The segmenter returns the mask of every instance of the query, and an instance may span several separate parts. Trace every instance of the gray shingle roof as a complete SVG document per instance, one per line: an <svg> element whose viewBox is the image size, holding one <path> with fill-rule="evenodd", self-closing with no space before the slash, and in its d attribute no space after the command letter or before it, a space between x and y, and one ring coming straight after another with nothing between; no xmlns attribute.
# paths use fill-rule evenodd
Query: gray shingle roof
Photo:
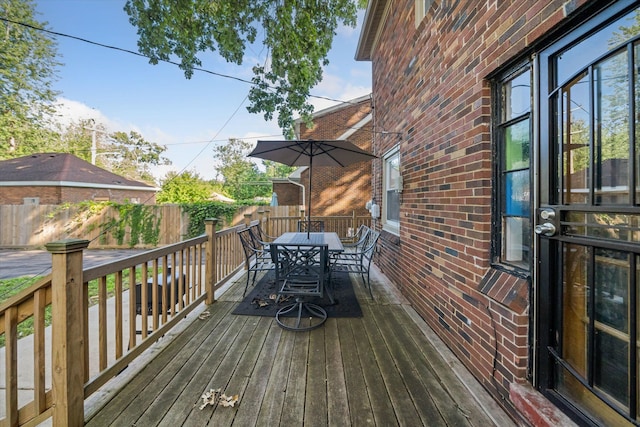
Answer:
<svg viewBox="0 0 640 427"><path fill-rule="evenodd" d="M17 182L48 182L95 184L106 186L148 187L150 191L155 188L143 182L128 179L96 166L71 154L65 153L39 153L22 157L0 161L0 183Z"/></svg>

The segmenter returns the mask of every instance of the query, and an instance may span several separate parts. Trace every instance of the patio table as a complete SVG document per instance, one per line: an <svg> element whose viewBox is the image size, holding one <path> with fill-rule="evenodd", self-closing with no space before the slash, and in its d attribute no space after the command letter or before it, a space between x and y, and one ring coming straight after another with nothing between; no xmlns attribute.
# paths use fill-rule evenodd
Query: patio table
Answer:
<svg viewBox="0 0 640 427"><path fill-rule="evenodd" d="M292 244L297 245L308 244L312 244L316 245L321 244L327 244L329 252L339 253L344 251L344 246L337 233L333 232L314 232L310 233L304 232L285 232L273 241L273 243L280 244Z"/></svg>

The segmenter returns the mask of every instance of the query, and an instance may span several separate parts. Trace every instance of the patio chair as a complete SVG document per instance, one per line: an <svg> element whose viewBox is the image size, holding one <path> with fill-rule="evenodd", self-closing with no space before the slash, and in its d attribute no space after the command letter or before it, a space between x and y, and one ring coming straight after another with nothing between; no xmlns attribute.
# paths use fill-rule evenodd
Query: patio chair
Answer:
<svg viewBox="0 0 640 427"><path fill-rule="evenodd" d="M238 235L240 239L245 257L245 267L247 271L247 279L243 295L245 295L251 280L254 285L258 271L268 271L273 269L273 265L270 254L254 236L251 232L250 228L246 228L238 231ZM251 279L251 273L253 273L253 277Z"/></svg>
<svg viewBox="0 0 640 427"><path fill-rule="evenodd" d="M257 240L261 242L264 246L268 246L268 242L269 243L276 239L276 236L271 236L265 233L260 224L256 224L249 227L252 233Z"/></svg>
<svg viewBox="0 0 640 427"><path fill-rule="evenodd" d="M297 232L325 232L324 221L320 220L299 220L297 226Z"/></svg>
<svg viewBox="0 0 640 427"><path fill-rule="evenodd" d="M295 302L286 305L278 310L275 317L278 325L284 329L294 331L308 331L319 327L326 321L327 313L321 306L309 302L308 299L314 297L323 297L328 263L328 248L327 244L313 245L271 244L272 261L275 266L276 281L279 285L278 295L281 299L290 296L295 297Z"/></svg>
<svg viewBox="0 0 640 427"><path fill-rule="evenodd" d="M343 242L343 246L346 251L352 252L356 251L361 248L363 244L366 240L368 236L368 233L372 230L367 226L363 224L358 227L356 232L351 241L347 242Z"/></svg>
<svg viewBox="0 0 640 427"><path fill-rule="evenodd" d="M275 239L275 237L267 235L261 227L260 224L256 224L249 227L249 230L254 241L254 246L257 248L261 248L263 252L261 255L263 259L270 262L271 258L269 250L269 246L271 242Z"/></svg>
<svg viewBox="0 0 640 427"><path fill-rule="evenodd" d="M368 290L372 299L373 297L370 284L370 270L371 264L376 248L380 233L370 228L363 242L352 252L347 251L334 255L332 261L332 271L345 271L349 273L356 273L361 275L364 285Z"/></svg>

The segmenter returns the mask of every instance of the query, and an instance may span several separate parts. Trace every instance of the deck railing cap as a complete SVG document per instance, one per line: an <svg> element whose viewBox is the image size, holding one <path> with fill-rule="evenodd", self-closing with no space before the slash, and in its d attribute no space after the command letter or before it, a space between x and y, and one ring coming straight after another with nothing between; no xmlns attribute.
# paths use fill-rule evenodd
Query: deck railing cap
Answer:
<svg viewBox="0 0 640 427"><path fill-rule="evenodd" d="M45 246L48 251L52 253L67 253L79 251L83 250L88 247L90 241L83 239L66 239L47 243Z"/></svg>

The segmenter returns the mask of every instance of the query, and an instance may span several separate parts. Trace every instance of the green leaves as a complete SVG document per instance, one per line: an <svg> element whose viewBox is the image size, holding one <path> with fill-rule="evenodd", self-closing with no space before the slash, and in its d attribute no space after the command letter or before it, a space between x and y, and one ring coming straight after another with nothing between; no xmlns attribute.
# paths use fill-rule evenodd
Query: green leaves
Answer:
<svg viewBox="0 0 640 427"><path fill-rule="evenodd" d="M247 109L253 113L263 113L266 120L271 120L277 112L279 126L287 136L292 135L294 128L294 114L298 114L308 122L314 108L307 101L312 88L322 80L322 67L328 64L327 56L339 25L355 26L357 6L363 7L367 1L359 0L180 0L128 0L124 8L130 18L130 22L138 28L140 52L150 57L154 65L160 60L169 61L174 55L181 59L180 66L188 79L192 76L194 69L202 65L200 55L206 52L216 52L227 61L240 65L244 61L247 45L256 42L261 43L269 49L271 58L268 66L255 64L254 69L253 85L249 92L250 105Z"/></svg>
<svg viewBox="0 0 640 427"><path fill-rule="evenodd" d="M56 42L42 32L19 23L23 23L38 28L46 25L35 20L35 7L31 0L5 0L0 3L0 15L7 20L0 21L0 153L4 153L0 158L14 157L30 153L29 144L50 139L51 133L47 131L45 117L49 110L49 103L55 99L56 92L52 90L52 85L55 80L57 68L60 64L56 60Z"/></svg>
<svg viewBox="0 0 640 427"><path fill-rule="evenodd" d="M113 172L131 179L140 179L149 182L155 182L150 170L150 165L166 165L171 164L170 160L161 154L167 150L167 147L145 140L141 135L134 131L128 133L122 132L116 132L110 135L112 142L105 144L104 150L107 152L106 157L111 158L110 169Z"/></svg>
<svg viewBox="0 0 640 427"><path fill-rule="evenodd" d="M227 144L218 146L214 150L214 157L217 161L216 168L223 178L223 188L226 193L236 200L246 200L261 196L263 197L270 196L271 192L271 184L264 175L259 172L257 165L247 158L248 153L253 146L249 143L239 139L230 139Z"/></svg>
<svg viewBox="0 0 640 427"><path fill-rule="evenodd" d="M179 174L172 172L168 173L163 181L161 191L156 195L156 200L158 204L167 203L182 204L191 203L204 202L210 199L214 190L213 186L204 180L195 172L186 171Z"/></svg>
<svg viewBox="0 0 640 427"><path fill-rule="evenodd" d="M205 219L212 218L226 219L229 223L232 220L233 214L237 212L239 204L227 204L219 202L202 202L200 203L193 203L180 205L183 211L189 215L189 222L187 238L197 237L205 232ZM220 222L219 224L220 228L222 225Z"/></svg>

